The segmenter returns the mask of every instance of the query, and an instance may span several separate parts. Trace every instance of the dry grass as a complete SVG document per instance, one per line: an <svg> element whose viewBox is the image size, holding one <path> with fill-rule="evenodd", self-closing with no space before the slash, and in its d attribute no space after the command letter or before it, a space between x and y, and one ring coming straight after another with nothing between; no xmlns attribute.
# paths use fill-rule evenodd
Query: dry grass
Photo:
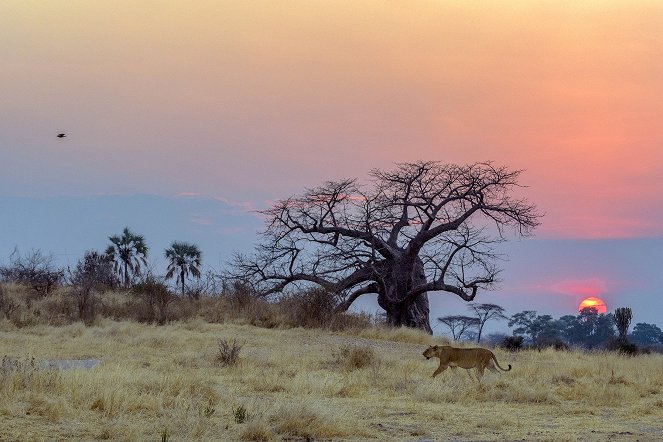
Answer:
<svg viewBox="0 0 663 442"><path fill-rule="evenodd" d="M396 440L660 440L663 436L663 355L647 355L627 358L616 354L543 351L495 352L501 363L514 365L512 372L486 375L481 385L458 369L430 379L438 360L425 360L421 353L432 338L409 330L386 330L377 328L341 333L307 329L264 329L245 324L213 324L197 319L163 326L101 320L90 328L78 323L59 327L40 325L18 329L0 324L0 357L8 357L0 372L0 440L159 440L166 432L171 440ZM96 358L103 362L91 370L50 371L39 367L44 360ZM241 364L222 366L217 363L218 342L242 341Z"/></svg>

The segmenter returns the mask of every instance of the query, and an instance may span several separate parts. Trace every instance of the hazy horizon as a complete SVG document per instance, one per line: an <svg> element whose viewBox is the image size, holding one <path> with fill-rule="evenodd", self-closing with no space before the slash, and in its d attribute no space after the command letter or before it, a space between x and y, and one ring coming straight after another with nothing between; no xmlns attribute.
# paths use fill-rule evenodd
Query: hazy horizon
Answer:
<svg viewBox="0 0 663 442"><path fill-rule="evenodd" d="M23 253L38 249L47 254L51 252L60 264L73 267L86 250L104 250L109 243L108 236L120 233L125 226L144 236L149 249L148 262L158 272L165 273L164 250L175 240L196 243L203 252L203 270L218 273L236 251L250 253L258 240L257 232L263 228L263 222L253 210L216 199L190 195L169 197L151 195L115 196L78 198L15 198L0 197L0 212L14 214L4 218L4 234L0 239L0 264L6 264L15 246ZM556 317L577 313L577 306L584 297L597 296L605 301L609 312L618 307L631 307L635 322L660 323L659 310L651 307L659 302L658 288L663 284L659 263L663 260L663 238L585 240L528 238L511 240L501 245L500 250L508 259L500 264L503 270L496 290L479 292L475 302L490 302L503 306L509 315L525 310L533 310ZM437 317L449 314L467 314L467 303L454 295L446 293L431 293L431 323L435 326ZM357 302L355 308L372 312L378 310L374 296L366 295ZM488 324L488 331L506 330L506 322ZM655 257L649 262L643 262L638 258L643 254ZM602 256L603 260L593 260L594 256ZM435 333L443 331L440 325Z"/></svg>

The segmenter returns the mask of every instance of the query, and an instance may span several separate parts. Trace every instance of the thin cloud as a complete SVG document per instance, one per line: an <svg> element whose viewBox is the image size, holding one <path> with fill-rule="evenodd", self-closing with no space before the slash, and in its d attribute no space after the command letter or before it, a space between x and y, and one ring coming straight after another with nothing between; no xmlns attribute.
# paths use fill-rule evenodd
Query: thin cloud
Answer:
<svg viewBox="0 0 663 442"><path fill-rule="evenodd" d="M557 282L548 287L549 291L561 294L568 295L597 296L602 295L608 291L608 284L603 279L597 278L588 278L586 279L570 279Z"/></svg>
<svg viewBox="0 0 663 442"><path fill-rule="evenodd" d="M190 221L194 224L204 226L208 226L213 225L215 224L213 220L211 218L200 215L193 215L190 219Z"/></svg>

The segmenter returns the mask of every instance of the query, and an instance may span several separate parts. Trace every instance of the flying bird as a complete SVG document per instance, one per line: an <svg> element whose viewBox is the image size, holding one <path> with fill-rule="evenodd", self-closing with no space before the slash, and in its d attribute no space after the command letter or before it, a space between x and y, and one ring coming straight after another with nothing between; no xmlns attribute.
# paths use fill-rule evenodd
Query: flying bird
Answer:
<svg viewBox="0 0 663 442"><path fill-rule="evenodd" d="M56 136L59 138L63 138L66 137L66 134L64 133L60 133Z"/></svg>

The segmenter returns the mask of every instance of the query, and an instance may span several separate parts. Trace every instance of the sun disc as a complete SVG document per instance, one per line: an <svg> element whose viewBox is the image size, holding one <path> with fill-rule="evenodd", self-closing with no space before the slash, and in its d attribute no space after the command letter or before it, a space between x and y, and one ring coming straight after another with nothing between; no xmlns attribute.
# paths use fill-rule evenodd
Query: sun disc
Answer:
<svg viewBox="0 0 663 442"><path fill-rule="evenodd" d="M595 297L588 297L583 300L578 306L578 310L581 311L585 308L592 307L596 308L597 312L601 314L607 312L607 308L605 303L602 299Z"/></svg>

